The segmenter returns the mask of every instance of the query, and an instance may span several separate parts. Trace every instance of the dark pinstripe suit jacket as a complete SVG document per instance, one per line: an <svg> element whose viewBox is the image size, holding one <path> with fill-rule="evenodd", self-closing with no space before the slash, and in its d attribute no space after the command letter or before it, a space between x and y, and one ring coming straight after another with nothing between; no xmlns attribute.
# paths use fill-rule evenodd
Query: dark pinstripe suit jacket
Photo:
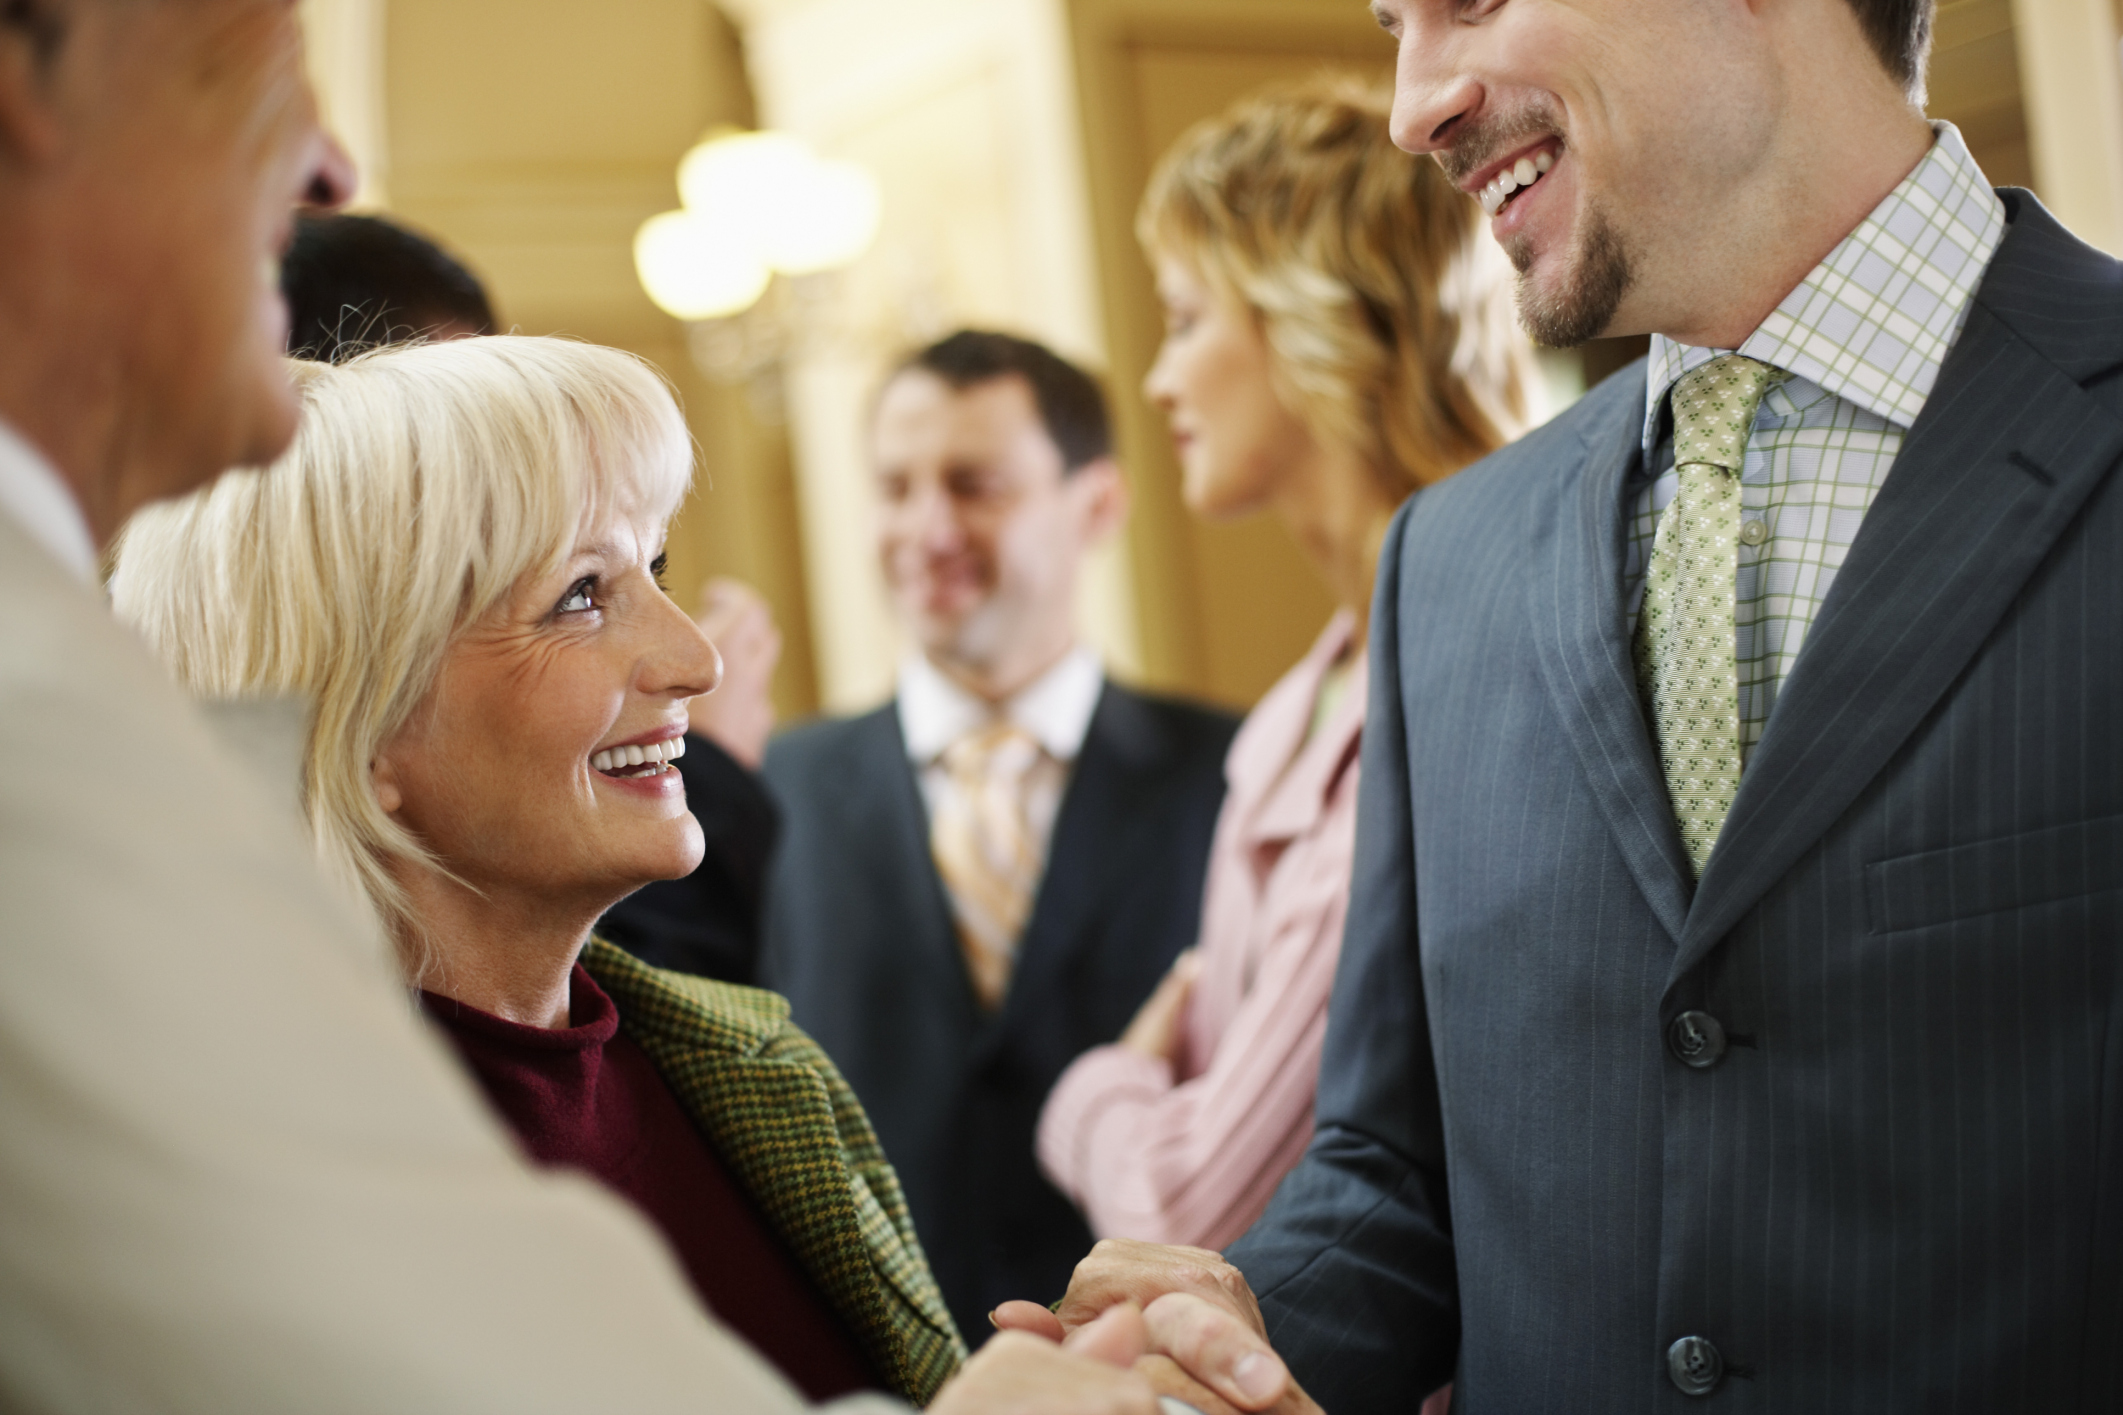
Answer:
<svg viewBox="0 0 2123 1415"><path fill-rule="evenodd" d="M1640 460L1642 366L1615 377L1560 420L1417 499L1395 523L1378 585L1354 900L1327 1042L1315 1146L1232 1256L1260 1292L1274 1338L1330 1415L1400 1412L1457 1369L1459 1408L1479 1412L2118 1410L2123 1402L2123 582L2123 266L2073 240L2027 193L2005 192L2012 223L1957 343L1787 681L1699 888L1692 888L1630 671L1621 576L1627 487ZM1667 1378L1668 1344L1687 1334L1714 1341L1731 1372L1708 1398L1685 1398ZM1663 1045L1668 1024L1687 1008L1719 1018L1733 1042L1720 1065L1691 1070Z"/></svg>

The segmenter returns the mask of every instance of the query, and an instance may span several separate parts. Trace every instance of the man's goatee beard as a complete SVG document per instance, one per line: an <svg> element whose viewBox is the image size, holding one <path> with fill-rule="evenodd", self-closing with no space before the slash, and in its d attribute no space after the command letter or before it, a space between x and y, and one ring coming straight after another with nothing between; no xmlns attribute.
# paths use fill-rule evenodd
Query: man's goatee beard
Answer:
<svg viewBox="0 0 2123 1415"><path fill-rule="evenodd" d="M1526 274L1532 258L1523 238L1504 242L1506 254L1520 274L1517 303L1520 322L1531 338L1540 345L1560 349L1573 348L1600 336L1613 322L1618 306L1634 280L1629 257L1613 228L1599 215L1593 214L1578 254L1576 278L1551 297L1540 294Z"/></svg>

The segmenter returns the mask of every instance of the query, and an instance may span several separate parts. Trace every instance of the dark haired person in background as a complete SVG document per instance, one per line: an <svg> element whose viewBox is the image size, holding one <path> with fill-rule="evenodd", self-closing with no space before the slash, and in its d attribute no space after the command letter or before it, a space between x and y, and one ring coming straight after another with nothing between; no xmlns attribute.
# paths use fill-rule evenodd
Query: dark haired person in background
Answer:
<svg viewBox="0 0 2123 1415"><path fill-rule="evenodd" d="M1091 1238L1080 1215L1036 1169L1033 1128L1049 1087L1076 1054L1117 1037L1197 927L1207 853L1223 792L1222 761L1235 727L1226 715L1118 687L1076 637L1072 613L1082 557L1121 528L1128 503L1099 388L1090 377L1039 345L998 333L961 332L915 355L884 385L871 427L882 569L909 644L894 701L862 716L798 727L770 746L765 769L787 829L770 880L761 983L780 992L854 1085L903 1181L918 1229L961 1329L977 1340L999 1300L1027 1292L1060 1293Z"/></svg>
<svg viewBox="0 0 2123 1415"><path fill-rule="evenodd" d="M290 310L289 350L294 356L337 364L366 349L420 338L443 339L493 333L497 325L487 293L475 275L433 241L377 216L305 213L297 218L293 241L281 265L281 286Z"/></svg>

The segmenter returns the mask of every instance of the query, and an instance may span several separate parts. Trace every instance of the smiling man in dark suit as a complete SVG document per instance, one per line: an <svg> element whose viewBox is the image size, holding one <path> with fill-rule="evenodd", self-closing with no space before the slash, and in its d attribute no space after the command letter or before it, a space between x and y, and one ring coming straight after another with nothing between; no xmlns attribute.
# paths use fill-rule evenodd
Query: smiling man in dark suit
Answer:
<svg viewBox="0 0 2123 1415"><path fill-rule="evenodd" d="M1922 116L1930 0L1375 0L1400 49L1394 133L1482 203L1521 274L1524 322L1549 342L1648 331L1652 353L1545 428L1412 501L1381 558L1355 884L1308 1157L1229 1258L1110 1247L1084 1267L1061 1321L1167 1289L1222 1341L1193 1347L1194 1367L1251 1409L1283 1392L1261 1332L1333 1415L1400 1412L1454 1373L1456 1410L2116 1410L2123 1401L2123 735L2123 266L2072 237L2026 191L1993 191L1953 129Z"/></svg>
<svg viewBox="0 0 2123 1415"><path fill-rule="evenodd" d="M1232 719L1114 685L1074 632L1075 589L1082 557L1121 528L1127 500L1094 380L1040 345L1006 335L963 331L915 355L882 389L872 427L880 558L898 617L911 643L894 701L868 714L796 728L771 746L765 772L784 814L785 835L770 876L761 982L790 997L796 1021L818 1039L854 1085L900 1175L938 1280L970 1340L988 1334L987 1313L1006 1296L1060 1292L1091 1237L1077 1212L1037 1171L1032 1137L1045 1093L1076 1054L1116 1037L1195 931Z"/></svg>

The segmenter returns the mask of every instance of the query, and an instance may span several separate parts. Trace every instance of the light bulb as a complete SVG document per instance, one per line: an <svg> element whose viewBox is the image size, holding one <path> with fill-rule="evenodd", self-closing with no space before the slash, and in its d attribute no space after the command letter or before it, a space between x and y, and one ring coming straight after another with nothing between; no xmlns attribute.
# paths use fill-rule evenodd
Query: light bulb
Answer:
<svg viewBox="0 0 2123 1415"><path fill-rule="evenodd" d="M671 211L649 218L638 231L634 246L637 273L650 298L665 312L685 321L731 316L753 305L765 291L772 274L751 242L690 211Z"/></svg>
<svg viewBox="0 0 2123 1415"><path fill-rule="evenodd" d="M762 211L758 222L761 253L773 268L785 274L799 275L847 266L859 258L875 238L881 217L881 202L877 182L867 170L853 164L812 159L797 182L790 183L777 202Z"/></svg>
<svg viewBox="0 0 2123 1415"><path fill-rule="evenodd" d="M692 148L679 163L678 186L686 210L737 226L749 224L760 207L776 205L791 186L800 184L814 159L803 141L789 134L770 132L742 132L715 136Z"/></svg>
<svg viewBox="0 0 2123 1415"><path fill-rule="evenodd" d="M775 271L797 276L846 266L857 260L877 236L882 204L876 179L854 163L820 160L802 140L785 133L725 130L694 146L680 162L677 181L685 209L651 218L636 235L636 265L643 284L659 307L682 319L714 318L742 311L758 299Z"/></svg>

